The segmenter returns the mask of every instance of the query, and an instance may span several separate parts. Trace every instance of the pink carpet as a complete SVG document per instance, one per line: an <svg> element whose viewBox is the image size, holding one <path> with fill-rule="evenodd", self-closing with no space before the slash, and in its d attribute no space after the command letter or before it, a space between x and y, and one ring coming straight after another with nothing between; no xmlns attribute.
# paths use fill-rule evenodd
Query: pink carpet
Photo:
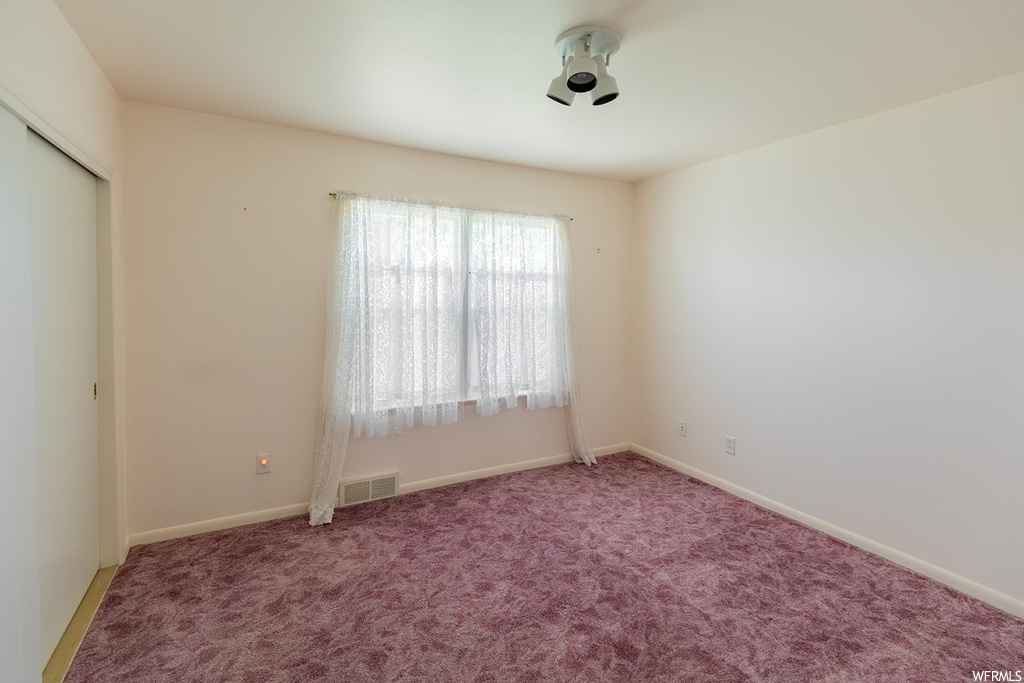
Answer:
<svg viewBox="0 0 1024 683"><path fill-rule="evenodd" d="M1024 671L1024 621L764 509L630 453L602 458L596 467L561 465L435 489L337 511L333 525L311 528L297 517L133 548L110 588L66 680L70 683L456 681L690 682L763 681L971 681L973 671Z"/></svg>

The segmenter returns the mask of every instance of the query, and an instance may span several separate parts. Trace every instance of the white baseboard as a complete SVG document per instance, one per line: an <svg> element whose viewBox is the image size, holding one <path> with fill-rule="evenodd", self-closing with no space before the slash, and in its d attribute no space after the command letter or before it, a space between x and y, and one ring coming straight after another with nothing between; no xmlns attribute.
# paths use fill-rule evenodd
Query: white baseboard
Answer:
<svg viewBox="0 0 1024 683"><path fill-rule="evenodd" d="M128 547L168 540L260 522L303 514L308 511L308 502L260 510L131 534L128 539ZM441 477L400 484L399 494L407 493L501 474L573 461L572 455L568 453L553 456L472 471ZM630 443L621 443L591 449L593 453L598 457L629 450Z"/></svg>
<svg viewBox="0 0 1024 683"><path fill-rule="evenodd" d="M163 528L131 534L129 538L129 546L151 543L178 538L260 522L302 514L308 511L308 503L299 503L291 505L260 510Z"/></svg>
<svg viewBox="0 0 1024 683"><path fill-rule="evenodd" d="M1020 618L1024 618L1024 602L925 561L802 512L740 486L714 476L632 442L630 450L668 467L710 484L760 506L773 511L900 565Z"/></svg>
<svg viewBox="0 0 1024 683"><path fill-rule="evenodd" d="M557 464L572 462L574 457L569 453L563 453L558 455L465 472L429 479L406 483L399 483L399 493L406 493L448 485L483 478ZM600 457L629 450L630 443L622 443L591 449L595 456Z"/></svg>

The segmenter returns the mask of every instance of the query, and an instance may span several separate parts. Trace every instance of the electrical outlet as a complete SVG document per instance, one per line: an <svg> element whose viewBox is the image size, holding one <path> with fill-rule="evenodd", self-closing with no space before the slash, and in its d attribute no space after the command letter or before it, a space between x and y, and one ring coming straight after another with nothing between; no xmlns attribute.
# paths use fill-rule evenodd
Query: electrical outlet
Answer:
<svg viewBox="0 0 1024 683"><path fill-rule="evenodd" d="M258 454L257 459L257 463L256 474L263 474L270 473L271 470L270 453L264 453L262 454Z"/></svg>
<svg viewBox="0 0 1024 683"><path fill-rule="evenodd" d="M687 422L683 421L679 421L678 426L678 435L682 437L687 437Z"/></svg>
<svg viewBox="0 0 1024 683"><path fill-rule="evenodd" d="M736 446L735 441L735 437L729 436L725 436L725 452L731 455L735 455L735 448Z"/></svg>

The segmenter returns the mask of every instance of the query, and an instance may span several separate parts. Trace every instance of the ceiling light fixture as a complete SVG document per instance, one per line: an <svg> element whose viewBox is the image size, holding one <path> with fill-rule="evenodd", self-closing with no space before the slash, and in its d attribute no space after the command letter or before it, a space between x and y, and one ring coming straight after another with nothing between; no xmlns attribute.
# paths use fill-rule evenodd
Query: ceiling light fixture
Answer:
<svg viewBox="0 0 1024 683"><path fill-rule="evenodd" d="M571 105L576 93L590 92L593 106L605 104L617 98L619 93L616 81L607 72L610 56L619 50L620 41L617 35L608 28L588 25L572 28L562 33L555 41L555 53L562 58L563 72L552 80L547 94L550 99L567 106Z"/></svg>

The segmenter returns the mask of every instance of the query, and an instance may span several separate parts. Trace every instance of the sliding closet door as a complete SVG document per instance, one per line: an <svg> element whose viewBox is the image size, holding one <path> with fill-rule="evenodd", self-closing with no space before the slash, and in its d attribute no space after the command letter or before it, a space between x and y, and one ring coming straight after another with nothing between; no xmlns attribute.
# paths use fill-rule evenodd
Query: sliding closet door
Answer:
<svg viewBox="0 0 1024 683"><path fill-rule="evenodd" d="M28 216L31 243L36 422L38 538L42 664L46 664L99 567L98 412L93 388L98 375L97 322L96 178L44 140L29 131L27 151Z"/></svg>
<svg viewBox="0 0 1024 683"><path fill-rule="evenodd" d="M12 114L0 106L0 379L0 560L0 679L18 683L39 682L38 653L40 649L38 597L36 509L33 350L31 279L31 253L25 194L26 126Z"/></svg>

